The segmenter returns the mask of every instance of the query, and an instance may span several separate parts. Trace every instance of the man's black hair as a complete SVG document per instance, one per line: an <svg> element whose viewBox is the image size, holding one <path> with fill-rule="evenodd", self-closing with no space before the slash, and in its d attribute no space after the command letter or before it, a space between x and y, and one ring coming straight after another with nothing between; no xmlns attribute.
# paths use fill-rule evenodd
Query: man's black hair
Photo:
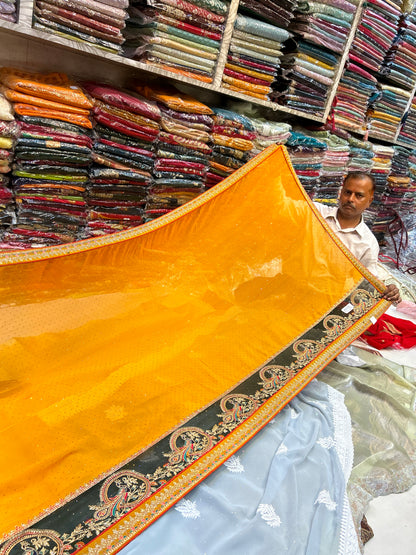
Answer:
<svg viewBox="0 0 416 555"><path fill-rule="evenodd" d="M372 186L371 191L375 191L375 182L374 178L371 174L361 171L350 171L345 177L342 184L346 184L347 181L351 179L361 179L368 178L370 181Z"/></svg>

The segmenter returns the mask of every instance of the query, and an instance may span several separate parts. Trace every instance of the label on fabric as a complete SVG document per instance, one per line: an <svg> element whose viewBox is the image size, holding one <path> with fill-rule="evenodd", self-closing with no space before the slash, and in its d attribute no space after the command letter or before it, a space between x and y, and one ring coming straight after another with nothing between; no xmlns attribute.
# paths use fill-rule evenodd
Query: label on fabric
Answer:
<svg viewBox="0 0 416 555"><path fill-rule="evenodd" d="M373 315L370 319L371 323L374 325L377 321L377 320Z"/></svg>
<svg viewBox="0 0 416 555"><path fill-rule="evenodd" d="M353 309L354 308L352 304L350 303L349 303L346 305L341 309L342 311L343 312L347 314L351 312Z"/></svg>

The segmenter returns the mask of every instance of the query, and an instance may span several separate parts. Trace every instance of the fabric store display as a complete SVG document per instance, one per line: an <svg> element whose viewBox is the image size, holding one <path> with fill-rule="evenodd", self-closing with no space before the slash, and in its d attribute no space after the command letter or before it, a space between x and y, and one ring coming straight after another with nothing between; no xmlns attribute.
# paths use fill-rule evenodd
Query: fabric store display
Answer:
<svg viewBox="0 0 416 555"><path fill-rule="evenodd" d="M14 148L15 142L20 133L20 129L15 120L11 103L0 93L0 247L1 249L3 233L9 226L15 223L15 211L13 194L10 188L10 174L12 167Z"/></svg>
<svg viewBox="0 0 416 555"><path fill-rule="evenodd" d="M368 111L368 127L370 131L370 135L379 139L390 142L394 141L411 96L411 92L400 88L379 83L380 93L371 101Z"/></svg>
<svg viewBox="0 0 416 555"><path fill-rule="evenodd" d="M26 248L39 247L74 241L81 238L86 222L86 191L92 146L90 113L92 102L77 85L64 74L42 74L23 72L10 68L0 68L0 78L3 94L12 101L20 129L16 142L12 175L12 186L17 208L16 221L3 235L4 248Z"/></svg>
<svg viewBox="0 0 416 555"><path fill-rule="evenodd" d="M291 125L287 123L270 121L263 118L256 118L250 117L249 120L253 124L256 135L252 142L254 146L251 152L252 156L256 155L269 146L275 144L286 144L291 135Z"/></svg>
<svg viewBox="0 0 416 555"><path fill-rule="evenodd" d="M253 437L341 351L387 309L388 303L380 298L385 286L354 259L316 214L314 206L298 183L283 146L270 147L219 185L164 218L118 234L35 251L1 254L0 263L2 290L1 320L8 323L0 340L1 356L15 381L4 393L2 404L2 444L8 445L1 467L0 530L3 551L26 549L31 545L66 546L67 550L86 549L114 553L170 508ZM339 535L341 521L322 515L322 521ZM337 541L325 526L317 531L318 540ZM315 509L326 514L328 497L320 496ZM345 481L337 471L340 481L340 501ZM257 183L268 183L259 195Z"/></svg>
<svg viewBox="0 0 416 555"><path fill-rule="evenodd" d="M348 61L339 83L333 104L331 117L335 126L354 132L361 132L366 129L367 113L370 101L377 91L377 78L357 64Z"/></svg>
<svg viewBox="0 0 416 555"><path fill-rule="evenodd" d="M353 459L350 424L350 418L339 393L322 382L314 380L294 399L260 432L248 443L148 529L121 551L120 555L133 555L137 553L157 553L161 555L171 553L226 553L231 555L255 553L330 553L358 555L359 551L357 535L354 528L345 490ZM349 550L343 550L343 545L349 545Z"/></svg>
<svg viewBox="0 0 416 555"><path fill-rule="evenodd" d="M383 205L382 201L387 184L387 179L390 173L392 161L394 153L394 148L390 146L373 143L374 163L371 173L375 182L374 198L371 205L365 212L364 217L367 224L376 236L385 229L385 225L392 219L390 210L387 215L383 212Z"/></svg>
<svg viewBox="0 0 416 555"><path fill-rule="evenodd" d="M110 0L71 0L67 1L59 0L36 0L34 8L33 23L33 28L59 35L68 39L84 42L91 44L103 50L119 54L125 39L122 32L125 26L127 15L128 0L120 0L115 4Z"/></svg>
<svg viewBox="0 0 416 555"><path fill-rule="evenodd" d="M374 165L374 155L373 146L371 142L349 135L347 139L350 146L350 155L348 163L348 171L362 171L371 172Z"/></svg>
<svg viewBox="0 0 416 555"><path fill-rule="evenodd" d="M129 16L125 32L126 40L123 51L126 56L166 70L206 82L212 82L222 41L226 18L229 6L228 2L217 0L207 4L197 0L190 2L183 0L135 0L130 3L128 12Z"/></svg>
<svg viewBox="0 0 416 555"><path fill-rule="evenodd" d="M324 48L301 40L288 40L285 45L282 60L281 78L273 86L274 92L269 96L273 100L291 108L319 115L324 109L327 95L335 74L335 69L338 62L338 57Z"/></svg>
<svg viewBox="0 0 416 555"><path fill-rule="evenodd" d="M254 142L257 136L255 126L251 119L243 115L228 109L213 107L214 114L211 139L212 141L212 153L210 157L209 169L206 179L206 187L209 188L223 180L227 176L232 174L236 169L244 165L254 154L255 146Z"/></svg>
<svg viewBox="0 0 416 555"><path fill-rule="evenodd" d="M0 0L0 19L11 22L16 22L17 20L18 4L18 0Z"/></svg>
<svg viewBox="0 0 416 555"><path fill-rule="evenodd" d="M147 198L145 208L145 220L149 221L169 212L191 200L202 193L206 183L209 166L209 158L211 154L211 131L213 123L213 112L211 108L187 94L181 92L173 86L158 87L143 85L137 82L135 90L156 103L162 113L160 123L161 129L158 139L153 175L154 179Z"/></svg>
<svg viewBox="0 0 416 555"><path fill-rule="evenodd" d="M160 132L161 113L156 104L134 93L129 93L106 85L93 83L83 83L84 88L94 100L93 114L97 124L94 129L93 164L90 171L90 183L88 189L88 223L85 233L86 237L99 236L142 224L144 220L144 208L151 184L155 158L156 143Z"/></svg>
<svg viewBox="0 0 416 555"><path fill-rule="evenodd" d="M297 4L297 0L259 0L255 1L251 0L240 0L239 5L239 11L244 15L255 17L284 29L287 29L294 16L294 11Z"/></svg>
<svg viewBox="0 0 416 555"><path fill-rule="evenodd" d="M374 72L378 72L381 68L388 51L392 46L399 28L399 21L402 15L400 7L388 0L369 0L365 5L362 16L349 52L349 58L353 63L357 63Z"/></svg>
<svg viewBox="0 0 416 555"><path fill-rule="evenodd" d="M416 147L416 99L414 96L410 105L409 109L403 118L397 140L412 148Z"/></svg>
<svg viewBox="0 0 416 555"><path fill-rule="evenodd" d="M291 137L287 140L286 145L290 158L291 162L300 182L310 198L314 198L316 190L318 190L320 185L320 176L327 147L326 143L322 141L307 135L298 131L291 131Z"/></svg>
<svg viewBox="0 0 416 555"><path fill-rule="evenodd" d="M409 173L409 160L410 150L395 144L390 173L387 179L387 185L384 191L382 202L383 208L393 210L401 215L401 210L402 200L406 191L410 185L411 179Z"/></svg>
<svg viewBox="0 0 416 555"><path fill-rule="evenodd" d="M278 69L280 65L280 58L282 54L282 43L292 35L286 30L266 22L238 13L236 19L222 79L222 87L264 100L269 100L269 94Z"/></svg>
<svg viewBox="0 0 416 555"><path fill-rule="evenodd" d="M412 89L416 82L416 27L414 14L406 14L400 18L398 32L395 38L392 46L386 55L379 73L390 81L406 89Z"/></svg>

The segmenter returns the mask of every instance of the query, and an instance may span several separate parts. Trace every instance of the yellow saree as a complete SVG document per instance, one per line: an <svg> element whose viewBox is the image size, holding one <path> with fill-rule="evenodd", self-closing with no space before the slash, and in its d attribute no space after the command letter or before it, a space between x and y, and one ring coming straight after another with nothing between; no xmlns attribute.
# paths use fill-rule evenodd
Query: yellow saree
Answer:
<svg viewBox="0 0 416 555"><path fill-rule="evenodd" d="M385 286L364 269L331 233L300 186L283 147L270 147L214 188L166 216L135 229L100 238L62 246L0 255L1 316L1 394L0 521L1 555L44 545L46 553L114 553L141 531L244 444L349 343L389 306L379 295Z"/></svg>

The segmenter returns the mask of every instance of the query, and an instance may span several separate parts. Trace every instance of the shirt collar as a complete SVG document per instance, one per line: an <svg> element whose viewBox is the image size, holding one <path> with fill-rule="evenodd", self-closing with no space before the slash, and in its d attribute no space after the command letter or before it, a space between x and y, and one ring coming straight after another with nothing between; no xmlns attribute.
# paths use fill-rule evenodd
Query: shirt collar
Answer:
<svg viewBox="0 0 416 555"><path fill-rule="evenodd" d="M328 217L334 219L335 222L338 229L342 232L349 232L353 231L357 232L360 236L360 237L364 237L365 233L365 229L366 225L364 221L362 215L360 221L355 227L345 228L341 228L337 216L338 208Z"/></svg>

